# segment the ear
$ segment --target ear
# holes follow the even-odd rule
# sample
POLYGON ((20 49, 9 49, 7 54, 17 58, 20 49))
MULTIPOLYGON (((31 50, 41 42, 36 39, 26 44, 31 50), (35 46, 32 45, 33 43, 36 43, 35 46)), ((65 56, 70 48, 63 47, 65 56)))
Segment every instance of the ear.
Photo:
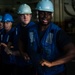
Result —
POLYGON ((31 16, 32 18, 32 13, 31 16))
POLYGON ((54 16, 53 12, 52 14, 52 18, 54 16))
POLYGON ((36 11, 36 19, 39 23, 39 11, 36 11))
POLYGON ((38 17, 38 13, 40 12, 36 11, 36 17, 38 20, 39 15, 38 17))

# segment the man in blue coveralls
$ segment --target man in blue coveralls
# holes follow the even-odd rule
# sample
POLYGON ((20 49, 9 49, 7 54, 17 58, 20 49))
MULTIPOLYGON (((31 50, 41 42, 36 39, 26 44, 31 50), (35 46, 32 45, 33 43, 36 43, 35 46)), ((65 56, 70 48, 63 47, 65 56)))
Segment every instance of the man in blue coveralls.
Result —
POLYGON ((14 60, 16 60, 14 54, 13 53, 14 49, 12 48, 7 47, 10 46, 14 46, 14 39, 15 41, 14 37, 15 39, 15 34, 14 27, 12 27, 14 21, 12 15, 8 13, 4 14, 3 18, 2 22, 3 21, 4 30, 3 31, 1 37, 2 35, 1 39, 2 37, 1 42, 1 49, 2 63, 2 71, 3 69, 2 74, 5 75, 3 74, 12 75, 10 74, 15 75, 14 73, 15 65, 16 61, 14 60), (10 44, 9 45, 9 43, 10 43, 10 44), (12 50, 9 50, 10 49, 12 50), (13 54, 13 55, 12 56, 12 54, 13 54))
POLYGON ((37 25, 38 26, 32 27, 29 29, 28 37, 29 35, 28 45, 29 45, 28 49, 28 53, 33 63, 36 66, 37 70, 36 68, 37 72, 37 75, 65 75, 65 71, 64 64, 73 59, 71 58, 74 58, 75 54, 75 48, 74 44, 71 39, 62 29, 52 22, 51 21, 51 20, 53 16, 54 8, 52 2, 48 0, 42 0, 40 1, 39 1, 36 7, 37 12, 38 10, 38 14, 39 18, 38 16, 39 21, 37 25))
POLYGON ((16 45, 18 46, 16 46, 19 51, 20 51, 21 55, 17 57, 17 72, 16 70, 17 74, 18 75, 32 75, 30 74, 34 75, 35 72, 33 72, 34 70, 32 69, 34 69, 31 62, 29 57, 26 53, 25 51, 27 50, 27 45, 28 47, 27 43, 28 37, 27 39, 28 34, 27 34, 29 27, 30 27, 35 24, 35 23, 31 21, 32 16, 32 12, 30 6, 26 4, 24 4, 20 5, 20 7, 18 9, 19 22, 17 26, 16 27, 16 31, 17 39, 16 37, 17 44, 16 45), (19 42, 19 46, 18 44, 19 42))

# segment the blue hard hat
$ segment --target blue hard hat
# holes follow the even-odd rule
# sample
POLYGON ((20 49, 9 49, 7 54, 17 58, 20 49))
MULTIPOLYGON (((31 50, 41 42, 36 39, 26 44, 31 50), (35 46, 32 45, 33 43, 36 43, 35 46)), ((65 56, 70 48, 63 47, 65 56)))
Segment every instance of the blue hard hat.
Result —
POLYGON ((36 7, 36 10, 43 11, 54 12, 54 10, 53 3, 49 0, 42 0, 40 1, 39 1, 36 7))
POLYGON ((22 6, 21 4, 18 10, 18 14, 31 14, 32 12, 30 6, 26 4, 22 4, 22 6))
POLYGON ((2 15, 0 15, 0 21, 2 21, 2 15))
POLYGON ((14 21, 12 15, 7 13, 8 14, 5 14, 3 18, 3 22, 13 22, 14 21))

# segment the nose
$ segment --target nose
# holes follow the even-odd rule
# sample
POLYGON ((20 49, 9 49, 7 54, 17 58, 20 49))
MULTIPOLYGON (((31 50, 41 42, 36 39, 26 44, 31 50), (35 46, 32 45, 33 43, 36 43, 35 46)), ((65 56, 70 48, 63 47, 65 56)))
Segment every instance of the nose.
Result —
POLYGON ((24 20, 26 18, 26 14, 24 14, 24 20))
POLYGON ((46 17, 48 16, 46 12, 44 14, 44 18, 48 18, 46 17))

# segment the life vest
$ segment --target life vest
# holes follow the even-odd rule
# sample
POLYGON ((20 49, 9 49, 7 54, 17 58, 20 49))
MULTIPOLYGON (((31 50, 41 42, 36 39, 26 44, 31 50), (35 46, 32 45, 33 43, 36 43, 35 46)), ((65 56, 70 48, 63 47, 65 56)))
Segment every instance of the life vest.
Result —
MULTIPOLYGON (((25 38, 24 38, 27 32, 25 33, 23 32, 24 28, 28 31, 29 28, 35 24, 34 22, 30 22, 27 26, 23 27, 22 27, 21 23, 17 25, 15 29, 17 30, 15 30, 16 32, 16 36, 17 34, 15 46, 17 50, 19 50, 18 45, 18 41, 20 36, 22 37, 22 41, 23 43, 26 42, 28 38, 27 39, 25 38), (24 36, 22 36, 20 35, 24 34, 24 36), (25 39, 26 41, 24 41, 25 39)), ((18 56, 16 57, 17 59, 17 63, 16 64, 20 66, 24 66, 27 65, 25 66, 30 65, 32 64, 31 61, 32 60, 26 61, 25 60, 22 56, 18 56)), ((26 35, 26 37, 27 37, 27 36, 26 35)), ((27 45, 27 44, 26 43, 26 45, 27 45)))
MULTIPOLYGON (((60 56, 59 50, 58 49, 56 45, 56 35, 59 30, 61 30, 61 28, 60 28, 56 25, 52 23, 50 23, 50 25, 45 32, 44 36, 42 37, 41 42, 38 34, 38 30, 37 29, 39 28, 35 27, 30 28, 29 33, 29 51, 28 52, 34 64, 38 64, 40 60, 44 59, 51 62, 58 59, 60 56), (40 49, 40 52, 37 51, 40 49)), ((60 65, 53 67, 50 68, 45 66, 46 67, 43 67, 39 65, 38 66, 37 68, 38 70, 37 69, 38 75, 54 75, 59 73, 63 71, 64 69, 64 65, 60 65)))
MULTIPOLYGON (((13 46, 14 42, 14 26, 13 29, 12 27, 10 31, 6 33, 5 30, 2 32, 2 35, 3 37, 1 42, 7 44, 7 46, 9 42, 11 42, 13 46)), ((15 65, 16 61, 15 56, 13 55, 7 55, 6 52, 5 52, 3 47, 0 48, 4 50, 1 50, 2 54, 1 52, 2 58, 2 62, 6 64, 10 64, 14 63, 15 65)), ((14 49, 15 48, 11 49, 14 50, 14 49)))

